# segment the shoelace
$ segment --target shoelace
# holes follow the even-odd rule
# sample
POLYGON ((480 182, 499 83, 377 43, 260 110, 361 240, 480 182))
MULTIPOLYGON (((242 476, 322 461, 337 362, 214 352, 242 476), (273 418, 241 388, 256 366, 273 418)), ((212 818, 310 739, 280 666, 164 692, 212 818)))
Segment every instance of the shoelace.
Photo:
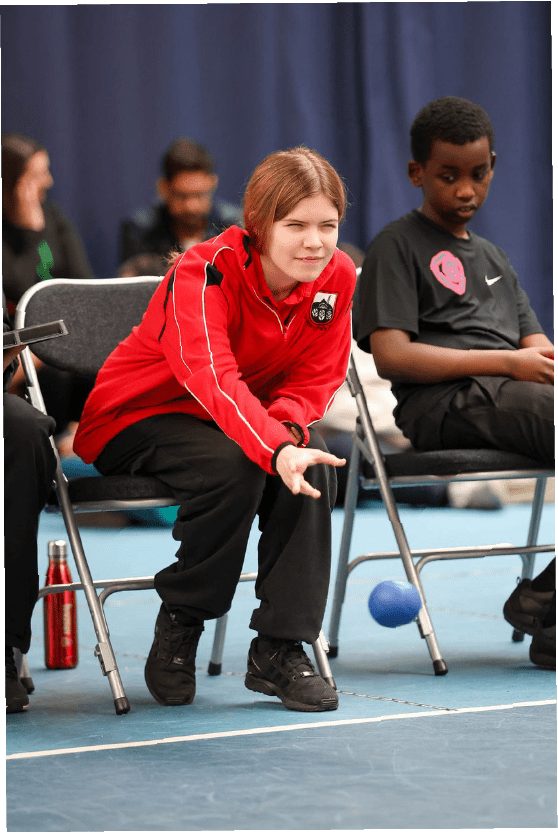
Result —
POLYGON ((171 632, 166 634, 163 639, 164 647, 168 653, 167 662, 170 663, 176 656, 185 661, 190 659, 194 644, 197 644, 197 638, 198 629, 194 627, 189 628, 185 628, 173 621, 171 627, 171 632))
POLYGON ((288 666, 299 674, 309 674, 316 675, 316 671, 303 649, 301 643, 285 641, 272 651, 271 658, 276 658, 281 662, 288 666))

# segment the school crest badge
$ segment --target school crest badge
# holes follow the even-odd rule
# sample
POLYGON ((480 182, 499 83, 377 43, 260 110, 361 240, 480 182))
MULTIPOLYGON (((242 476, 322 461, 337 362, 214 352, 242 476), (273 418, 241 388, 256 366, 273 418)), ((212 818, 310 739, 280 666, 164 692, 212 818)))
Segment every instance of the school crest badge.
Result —
POLYGON ((313 300, 310 312, 311 321, 318 325, 326 325, 332 320, 334 313, 335 305, 338 297, 337 293, 331 293, 317 292, 313 300))

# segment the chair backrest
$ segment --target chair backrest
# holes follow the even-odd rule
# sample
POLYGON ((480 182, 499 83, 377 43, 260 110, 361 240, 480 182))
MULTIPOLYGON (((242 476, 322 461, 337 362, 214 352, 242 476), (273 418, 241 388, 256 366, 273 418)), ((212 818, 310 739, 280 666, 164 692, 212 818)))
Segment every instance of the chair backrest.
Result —
POLYGON ((47 364, 86 377, 94 377, 108 356, 119 343, 128 336, 134 326, 140 323, 151 298, 163 277, 142 277, 103 279, 53 279, 44 281, 33 286, 22 296, 16 308, 15 328, 62 319, 69 330, 69 335, 37 343, 32 346, 33 353, 47 364))

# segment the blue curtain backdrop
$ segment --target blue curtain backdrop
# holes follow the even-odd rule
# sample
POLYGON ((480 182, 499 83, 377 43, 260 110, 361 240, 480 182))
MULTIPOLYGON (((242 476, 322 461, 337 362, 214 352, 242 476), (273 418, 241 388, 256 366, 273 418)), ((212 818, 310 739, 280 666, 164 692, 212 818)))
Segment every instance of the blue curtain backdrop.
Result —
POLYGON ((378 3, 6 6, 2 11, 2 132, 20 131, 41 141, 50 153, 55 184, 51 195, 77 223, 97 276, 115 274, 119 220, 154 201, 160 157, 172 140, 184 134, 205 143, 217 159, 220 197, 240 203, 244 184, 259 161, 271 151, 303 143, 320 151, 335 165, 349 186, 351 205, 342 238, 363 248, 386 223, 419 205, 421 195, 406 180, 409 126, 419 108, 433 98, 453 94, 470 98, 487 108, 495 127, 498 162, 489 199, 471 227, 502 247, 508 254, 549 336, 552 328, 551 51, 550 2, 378 3))

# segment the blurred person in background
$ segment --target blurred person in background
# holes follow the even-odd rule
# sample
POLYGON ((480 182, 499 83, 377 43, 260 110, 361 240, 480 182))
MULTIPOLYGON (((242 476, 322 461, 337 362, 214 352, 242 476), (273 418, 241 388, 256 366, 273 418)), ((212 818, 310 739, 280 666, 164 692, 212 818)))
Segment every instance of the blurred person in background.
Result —
MULTIPOLYGON (((2 235, 3 287, 9 315, 13 317, 16 306, 26 290, 42 280, 53 278, 78 279, 95 278, 79 234, 74 225, 57 205, 46 199, 47 192, 53 185, 49 156, 45 148, 34 140, 18 133, 10 133, 2 136, 2 235)), ((91 384, 44 365, 34 356, 48 413, 55 419, 57 426, 57 444, 61 453, 71 453, 72 438, 91 384)), ((10 392, 22 397, 25 387, 23 369, 19 365, 11 381, 10 392)))
POLYGON ((163 156, 161 166, 161 176, 157 182, 159 201, 148 209, 139 210, 133 218, 122 221, 120 236, 120 264, 139 254, 153 254, 167 257, 172 251, 184 251, 196 244, 211 238, 233 224, 242 226, 242 212, 238 206, 213 198, 218 182, 213 159, 206 148, 199 143, 187 138, 179 138, 172 143, 163 156))

